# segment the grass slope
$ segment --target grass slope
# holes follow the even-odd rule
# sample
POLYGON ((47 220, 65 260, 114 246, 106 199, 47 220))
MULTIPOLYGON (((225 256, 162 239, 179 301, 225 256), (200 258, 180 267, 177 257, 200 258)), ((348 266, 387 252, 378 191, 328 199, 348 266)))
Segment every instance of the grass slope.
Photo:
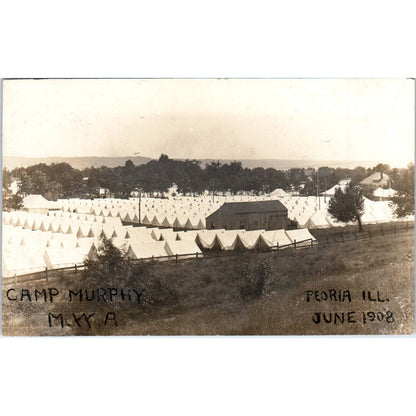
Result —
POLYGON ((373 334, 409 334, 414 332, 414 231, 409 231, 339 244, 318 246, 306 249, 290 249, 276 253, 243 254, 237 257, 194 260, 168 264, 158 263, 141 266, 137 277, 126 282, 94 282, 86 276, 65 275, 62 279, 48 282, 14 285, 15 289, 56 287, 60 289, 86 287, 145 288, 140 304, 121 302, 110 303, 62 302, 48 303, 10 302, 5 296, 7 287, 3 287, 3 335, 136 335, 140 334, 159 335, 264 335, 373 334), (49 328, 47 318, 48 312, 61 313, 67 318, 73 313, 95 313, 101 316, 101 326, 92 324, 92 328, 75 325, 49 328), (265 262, 272 271, 266 282, 263 296, 249 300, 241 295, 251 279, 256 278, 256 268, 260 262, 265 262), (306 302, 306 291, 328 291, 332 289, 350 291, 353 302, 306 302), (311 320, 314 312, 353 312, 357 322, 353 324, 316 324, 311 320), (379 290, 381 299, 388 297, 390 302, 364 302, 361 297, 362 290, 371 290, 374 297, 379 290), (102 326, 102 316, 108 311, 115 312, 118 322, 118 328, 102 326), (362 313, 369 312, 383 312, 383 321, 376 320, 362 323, 362 313), (386 323, 385 318, 387 310, 393 312, 394 322, 386 323))

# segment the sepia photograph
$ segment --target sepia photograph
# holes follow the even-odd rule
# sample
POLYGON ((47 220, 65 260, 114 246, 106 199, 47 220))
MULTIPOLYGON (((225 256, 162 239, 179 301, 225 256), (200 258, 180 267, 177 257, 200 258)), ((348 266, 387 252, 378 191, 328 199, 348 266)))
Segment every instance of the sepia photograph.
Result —
POLYGON ((409 335, 414 333, 415 289, 414 262, 414 197, 415 81, 411 79, 286 79, 258 78, 236 79, 4 79, 2 102, 2 159, 3 183, 2 232, 2 333, 6 336, 180 335, 409 335))

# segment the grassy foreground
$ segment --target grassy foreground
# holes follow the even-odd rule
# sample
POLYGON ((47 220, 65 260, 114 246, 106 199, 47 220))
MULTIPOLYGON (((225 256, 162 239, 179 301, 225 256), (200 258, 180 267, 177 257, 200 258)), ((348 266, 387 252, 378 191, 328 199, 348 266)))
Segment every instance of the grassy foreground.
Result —
POLYGON ((93 282, 88 276, 68 274, 54 281, 20 284, 4 286, 2 291, 3 335, 267 335, 370 334, 410 334, 414 332, 414 231, 410 231, 332 245, 323 245, 305 249, 290 249, 276 253, 243 254, 237 257, 191 260, 177 263, 155 263, 141 266, 136 277, 122 282, 93 282), (106 300, 80 301, 75 297, 70 303, 64 295, 70 289, 76 291, 87 288, 96 292, 98 287, 106 292, 106 300), (137 292, 145 291, 140 298, 140 304, 133 295, 133 301, 124 301, 117 295, 111 303, 107 295, 109 288, 122 289, 136 288, 137 292), (60 293, 51 304, 48 300, 34 301, 34 290, 57 288, 60 293), (49 313, 62 314, 64 325, 53 317, 49 324, 49 313), (260 292, 255 287, 259 276, 266 280, 260 292), (315 313, 320 315, 319 324, 312 320, 315 313), (87 322, 81 314, 93 315, 87 322), (331 300, 324 300, 330 293, 334 295, 331 300), (10 288, 9 296, 17 300, 9 300, 6 295, 10 288), (361 291, 365 291, 367 301, 363 299, 361 291), (27 291, 22 299, 22 289, 27 291), (27 293, 32 297, 30 302, 27 293))

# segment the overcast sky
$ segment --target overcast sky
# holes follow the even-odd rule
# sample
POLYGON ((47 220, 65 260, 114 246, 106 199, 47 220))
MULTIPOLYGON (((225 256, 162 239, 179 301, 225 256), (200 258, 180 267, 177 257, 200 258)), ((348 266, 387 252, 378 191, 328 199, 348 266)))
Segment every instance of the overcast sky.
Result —
POLYGON ((138 152, 141 156, 157 157, 163 152, 174 158, 341 160, 346 161, 382 161, 402 166, 414 159, 414 84, 412 80, 397 79, 383 80, 319 80, 315 79, 237 80, 12 80, 3 82, 3 155, 33 157, 60 156, 131 156, 138 152))

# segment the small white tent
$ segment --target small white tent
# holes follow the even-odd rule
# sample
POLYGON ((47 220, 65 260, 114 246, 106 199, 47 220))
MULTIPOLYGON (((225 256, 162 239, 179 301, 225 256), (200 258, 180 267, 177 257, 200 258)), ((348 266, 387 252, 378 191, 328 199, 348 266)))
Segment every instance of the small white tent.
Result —
POLYGON ((300 229, 290 230, 286 230, 286 233, 288 237, 291 241, 293 244, 296 240, 297 245, 301 246, 306 245, 310 245, 312 239, 312 241, 316 241, 316 240, 307 228, 302 228, 300 229))
POLYGON ((44 260, 48 268, 48 269, 52 269, 68 267, 75 266, 82 266, 86 258, 86 256, 81 248, 76 248, 68 249, 60 248, 46 248, 44 255, 44 260))
POLYGON ((199 248, 195 242, 189 240, 175 241, 170 240, 166 242, 165 247, 166 252, 171 256, 178 255, 181 259, 188 258, 192 258, 196 256, 198 252, 198 257, 201 256, 202 258, 202 252, 199 248))
POLYGON ((140 242, 139 243, 133 242, 129 243, 129 246, 126 254, 127 258, 136 259, 147 259, 154 258, 163 257, 168 255, 164 247, 166 243, 163 241, 156 241, 152 242, 148 242, 144 243, 140 242))

